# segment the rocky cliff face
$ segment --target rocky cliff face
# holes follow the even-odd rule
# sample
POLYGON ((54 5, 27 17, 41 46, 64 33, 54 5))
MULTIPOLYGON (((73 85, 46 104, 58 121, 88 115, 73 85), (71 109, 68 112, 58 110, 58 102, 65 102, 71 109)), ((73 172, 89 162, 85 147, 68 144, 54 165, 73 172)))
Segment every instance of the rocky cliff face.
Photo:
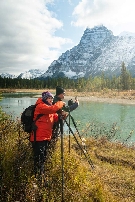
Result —
POLYGON ((119 75, 122 63, 124 61, 128 70, 135 76, 135 70, 134 72, 135 62, 135 37, 126 34, 125 36, 114 36, 113 33, 104 26, 97 26, 92 29, 87 28, 84 33, 81 39, 79 44, 71 49, 62 54, 58 59, 52 62, 48 69, 46 73, 41 76, 44 77, 50 76, 51 77, 65 76, 70 78, 87 77, 91 75, 95 76, 96 75, 100 75, 103 71, 104 74, 109 76, 114 75, 119 75))

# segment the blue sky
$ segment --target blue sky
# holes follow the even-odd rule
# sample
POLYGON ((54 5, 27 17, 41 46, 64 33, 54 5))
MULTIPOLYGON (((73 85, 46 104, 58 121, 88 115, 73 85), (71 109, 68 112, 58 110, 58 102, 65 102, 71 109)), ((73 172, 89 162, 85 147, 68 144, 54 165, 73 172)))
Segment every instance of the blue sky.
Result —
POLYGON ((72 40, 74 44, 78 44, 83 34, 84 30, 84 28, 80 27, 72 26, 71 23, 75 17, 72 15, 75 7, 77 6, 79 1, 77 0, 72 1, 64 0, 56 0, 55 3, 56 4, 52 4, 48 5, 48 9, 54 12, 54 17, 55 15, 57 19, 63 22, 63 26, 62 29, 56 30, 55 34, 58 36, 72 39, 72 40))
POLYGON ((114 35, 118 35, 124 31, 135 33, 135 14, 134 10, 135 6, 135 0, 63 0, 0 0, 0 69, 0 73, 8 73, 18 75, 21 73, 31 69, 38 69, 47 70, 49 65, 63 53, 78 44, 84 32, 87 27, 92 28, 95 26, 102 24, 112 31, 114 35))

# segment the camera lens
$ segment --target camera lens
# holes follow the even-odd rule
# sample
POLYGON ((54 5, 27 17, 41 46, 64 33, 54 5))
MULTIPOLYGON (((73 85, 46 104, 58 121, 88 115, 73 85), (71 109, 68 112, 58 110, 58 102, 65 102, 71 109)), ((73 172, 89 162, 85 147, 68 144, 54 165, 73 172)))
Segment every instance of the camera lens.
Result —
POLYGON ((73 100, 71 98, 68 102, 68 106, 71 106, 73 104, 73 100))

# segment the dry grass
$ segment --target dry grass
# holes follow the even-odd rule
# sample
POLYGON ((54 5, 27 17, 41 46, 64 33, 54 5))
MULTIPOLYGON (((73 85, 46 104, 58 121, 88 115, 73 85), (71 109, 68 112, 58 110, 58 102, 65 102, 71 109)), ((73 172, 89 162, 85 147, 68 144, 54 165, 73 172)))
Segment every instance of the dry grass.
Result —
MULTIPOLYGON (((78 144, 71 135, 71 149, 69 154, 69 145, 68 138, 65 134, 64 139, 64 201, 83 202, 83 201, 88 202, 135 202, 135 147, 127 147, 119 143, 113 143, 104 138, 96 139, 88 137, 86 139, 86 146, 88 157, 90 157, 94 165, 94 170, 90 165, 87 158, 83 155, 82 150, 78 148, 78 144)), ((61 165, 61 141, 58 139, 54 152, 49 154, 48 162, 46 164, 46 179, 50 186, 45 187, 37 182, 31 173, 32 171, 32 158, 31 147, 28 140, 26 139, 26 135, 19 126, 11 122, 8 119, 1 122, 0 130, 2 131, 1 142, 1 154, 2 160, 1 164, 2 168, 2 188, 1 190, 3 202, 10 201, 30 202, 34 201, 38 202, 40 201, 61 202, 61 178, 62 174, 61 165)))
MULTIPOLYGON (((66 89, 66 96, 70 96, 73 97, 71 96, 85 97, 89 97, 91 96, 103 98, 112 98, 123 99, 134 100, 135 98, 135 90, 123 91, 118 91, 117 89, 115 90, 106 89, 102 90, 99 92, 77 92, 76 90, 74 91, 71 89, 66 89)), ((48 91, 46 90, 53 92, 51 93, 55 94, 55 89, 0 89, 0 93, 5 93, 5 92, 9 93, 16 92, 25 92, 23 93, 28 92, 37 93, 39 94, 43 92, 44 91, 48 91)))
POLYGON ((90 139, 92 140, 88 139, 87 144, 87 148, 88 150, 95 160, 96 168, 95 172, 99 177, 102 182, 105 186, 108 191, 111 192, 111 196, 112 196, 114 200, 123 202, 126 201, 131 202, 135 201, 135 151, 135 147, 130 147, 132 148, 126 147, 126 146, 119 143, 112 143, 103 138, 102 138, 98 140, 90 139))

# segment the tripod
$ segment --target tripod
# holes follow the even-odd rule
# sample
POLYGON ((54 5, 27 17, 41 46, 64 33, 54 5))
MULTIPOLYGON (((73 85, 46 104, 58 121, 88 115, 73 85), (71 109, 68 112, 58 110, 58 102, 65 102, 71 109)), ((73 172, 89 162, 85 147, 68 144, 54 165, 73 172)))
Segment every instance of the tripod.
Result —
POLYGON ((62 115, 59 115, 59 122, 60 126, 61 140, 61 162, 62 176, 62 180, 61 178, 62 182, 62 198, 61 202, 64 202, 64 158, 63 143, 63 122, 62 115))
MULTIPOLYGON (((82 141, 81 135, 80 134, 78 130, 75 122, 73 117, 72 117, 70 113, 69 113, 67 117, 63 121, 63 118, 61 114, 59 114, 59 120, 57 125, 57 129, 56 132, 58 137, 58 133, 61 137, 61 165, 61 202, 64 202, 64 151, 63 144, 64 146, 63 142, 64 138, 62 137, 64 136, 63 131, 64 131, 63 129, 64 123, 65 125, 65 122, 68 127, 70 132, 69 131, 69 136, 71 132, 71 134, 72 134, 83 155, 84 155, 90 165, 92 169, 94 169, 94 165, 86 149, 85 148, 85 152, 84 150, 80 144, 77 137, 70 126, 70 120, 71 120, 73 124, 76 129, 77 133, 78 134, 81 141, 82 141), (67 118, 69 118, 69 122, 68 124, 67 118), (58 131, 59 128, 59 133, 58 131)), ((69 148, 70 150, 70 146, 69 144, 69 148)), ((70 139, 69 140, 70 142, 70 139)))
MULTIPOLYGON (((71 144, 70 137, 70 128, 69 131, 69 154, 70 152, 70 142, 71 144)), ((70 125, 70 110, 69 112, 69 127, 70 125)))
MULTIPOLYGON (((85 148, 85 152, 84 150, 80 144, 75 134, 71 128, 68 122, 67 121, 66 119, 65 122, 69 128, 69 129, 73 136, 75 140, 81 151, 84 155, 90 165, 92 169, 94 169, 94 165, 86 149, 85 148)), ((82 141, 81 135, 80 134, 78 130, 75 122, 72 116, 71 115, 70 113, 69 115, 72 121, 74 126, 75 126, 77 133, 81 141, 82 141)))

